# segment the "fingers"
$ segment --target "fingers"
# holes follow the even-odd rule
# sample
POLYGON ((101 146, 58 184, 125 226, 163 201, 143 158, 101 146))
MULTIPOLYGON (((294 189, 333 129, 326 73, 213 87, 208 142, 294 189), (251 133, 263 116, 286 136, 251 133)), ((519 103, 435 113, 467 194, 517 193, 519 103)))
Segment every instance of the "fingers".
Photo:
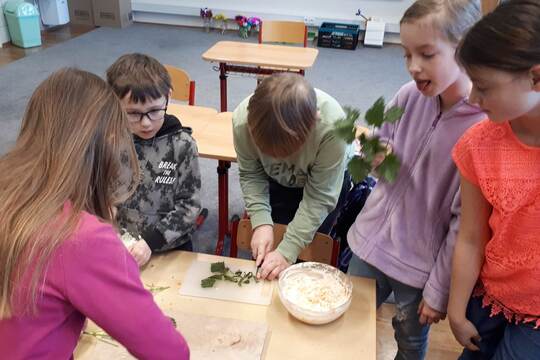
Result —
POLYGON ((272 270, 268 276, 268 280, 273 280, 278 277, 278 276, 282 270, 282 267, 279 265, 272 270))
POLYGON ((260 251, 262 252, 258 252, 258 256, 256 258, 256 265, 257 267, 260 266, 264 259, 264 252, 260 251))
POLYGON ((463 344, 466 348, 472 351, 478 351, 480 350, 478 346, 473 343, 473 342, 469 340, 467 343, 463 344))
POLYGON ((267 261, 263 261, 263 262, 259 271, 258 275, 259 279, 266 279, 270 273, 274 270, 274 265, 269 264, 267 261))

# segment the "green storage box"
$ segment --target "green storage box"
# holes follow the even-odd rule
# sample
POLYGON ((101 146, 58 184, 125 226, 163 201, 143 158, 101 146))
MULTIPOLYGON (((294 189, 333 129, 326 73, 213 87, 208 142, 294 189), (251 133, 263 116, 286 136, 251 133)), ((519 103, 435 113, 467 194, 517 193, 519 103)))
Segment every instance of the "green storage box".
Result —
POLYGON ((40 18, 37 7, 22 0, 7 1, 4 7, 4 13, 12 43, 20 47, 25 48, 33 47, 41 45, 40 18))

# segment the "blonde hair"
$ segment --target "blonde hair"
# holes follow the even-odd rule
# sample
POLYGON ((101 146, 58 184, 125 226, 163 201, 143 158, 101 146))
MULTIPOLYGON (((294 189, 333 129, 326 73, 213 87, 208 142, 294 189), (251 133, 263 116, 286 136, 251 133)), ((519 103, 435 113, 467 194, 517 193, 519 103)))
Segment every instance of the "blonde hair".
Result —
POLYGON ((265 78, 258 86, 249 101, 248 108, 248 117, 247 121, 249 130, 254 143, 262 153, 277 158, 284 158, 299 150, 306 140, 317 121, 317 99, 315 91, 303 76, 290 73, 278 73, 265 78))
POLYGON ((452 44, 457 45, 464 35, 482 16, 480 0, 417 0, 407 9, 399 24, 412 23, 418 20, 425 19, 430 15, 433 28, 437 30, 452 44))
POLYGON ((117 97, 106 83, 96 75, 76 69, 66 68, 54 73, 38 86, 30 100, 23 118, 20 132, 14 148, 0 158, 0 265, 0 278, 2 282, 0 290, 0 320, 13 316, 14 293, 22 296, 24 311, 35 312, 39 284, 43 281, 49 259, 53 252, 75 229, 82 211, 86 211, 108 222, 112 222, 112 206, 118 202, 125 200, 135 188, 138 177, 138 167, 135 153, 124 112, 117 97), (130 170, 130 177, 123 183, 119 181, 122 170, 121 156, 130 170), (66 204, 72 209, 63 211, 66 204))

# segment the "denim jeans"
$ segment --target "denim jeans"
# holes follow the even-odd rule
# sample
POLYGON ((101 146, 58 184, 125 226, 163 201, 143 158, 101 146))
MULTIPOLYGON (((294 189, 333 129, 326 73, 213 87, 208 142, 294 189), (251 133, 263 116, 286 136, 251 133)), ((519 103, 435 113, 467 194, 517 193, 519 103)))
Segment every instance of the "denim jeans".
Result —
POLYGON ((482 307, 482 297, 474 297, 469 300, 466 316, 475 326, 481 338, 479 345, 480 351, 471 351, 465 348, 459 360, 535 360, 540 359, 540 329, 534 329, 534 326, 530 324, 516 324, 508 322, 502 314, 498 314, 490 317, 491 307, 482 307))
POLYGON ((376 279, 376 304, 377 308, 387 299, 393 291, 397 309, 395 315, 392 320, 392 325, 394 329, 394 334, 398 347, 398 351, 395 358, 397 360, 415 360, 424 359, 426 353, 429 329, 429 325, 424 325, 420 324, 417 309, 423 297, 423 290, 406 285, 389 277, 376 268, 362 260, 357 256, 353 254, 348 270, 349 275, 359 276, 376 279))

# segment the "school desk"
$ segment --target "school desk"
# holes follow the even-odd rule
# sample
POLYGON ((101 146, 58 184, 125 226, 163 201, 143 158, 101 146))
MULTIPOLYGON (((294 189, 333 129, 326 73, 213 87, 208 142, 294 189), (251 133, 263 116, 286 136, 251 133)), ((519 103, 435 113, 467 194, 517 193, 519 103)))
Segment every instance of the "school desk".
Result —
POLYGON ((305 70, 313 66, 319 51, 313 48, 278 45, 227 41, 219 41, 204 53, 201 57, 206 61, 219 63, 220 79, 220 88, 221 112, 227 112, 227 73, 266 74, 277 72, 290 71, 304 73, 305 70))
POLYGON ((173 104, 168 108, 168 112, 178 117, 184 126, 192 127, 193 131, 193 136, 197 143, 200 158, 206 158, 218 160, 218 240, 216 246, 215 255, 223 255, 224 240, 229 231, 228 206, 228 172, 231 162, 236 161, 236 154, 233 143, 232 130, 232 112, 218 113, 214 114, 210 111, 202 115, 200 110, 194 111, 191 106, 173 104))
MULTIPOLYGON (((254 268, 254 261, 178 251, 173 251, 165 254, 154 255, 141 274, 143 285, 159 290, 154 295, 155 300, 165 314, 183 313, 229 319, 230 323, 239 320, 265 324, 268 328, 265 347, 262 358, 266 360, 297 359, 354 359, 371 360, 376 358, 376 327, 375 284, 373 280, 357 277, 351 277, 353 285, 353 294, 351 306, 343 316, 326 325, 310 325, 301 322, 290 315, 280 301, 277 288, 277 281, 270 283, 274 288, 270 305, 256 305, 230 301, 180 295, 180 285, 188 280, 185 276, 192 263, 196 261, 215 262, 224 260, 231 269, 248 266, 254 268)), ((122 349, 86 335, 82 335, 75 353, 75 359, 81 360, 92 359, 101 359, 112 351, 118 351, 122 349)), ((96 331, 95 324, 89 324, 89 331, 96 331)), ((178 323, 178 328, 182 332, 182 323, 178 323)), ((205 339, 208 343, 214 339, 205 339)))

